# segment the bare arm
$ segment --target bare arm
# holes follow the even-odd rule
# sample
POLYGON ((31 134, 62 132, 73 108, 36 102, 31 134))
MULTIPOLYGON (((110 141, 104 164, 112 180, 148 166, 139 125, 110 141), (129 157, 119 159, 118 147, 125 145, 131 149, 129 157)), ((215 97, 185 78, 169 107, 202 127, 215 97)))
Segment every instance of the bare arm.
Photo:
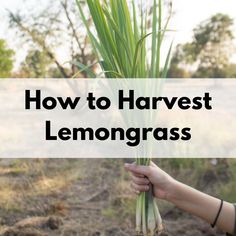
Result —
MULTIPOLYGON (((139 166, 132 164, 126 164, 125 168, 132 173, 132 186, 136 193, 147 191, 149 188, 149 184, 152 183, 154 187, 154 195, 158 198, 166 200, 172 203, 181 209, 192 214, 201 218, 211 224, 213 223, 219 210, 221 201, 218 199, 201 192, 186 185, 177 181, 155 165, 153 162, 149 167, 139 166)), ((234 232, 235 222, 235 210, 233 204, 224 201, 223 206, 216 225, 224 231, 232 234, 234 232)))
MULTIPOLYGON (((188 186, 174 180, 173 187, 174 194, 171 194, 167 200, 171 202, 178 207, 192 214, 201 218, 211 224, 213 223, 219 210, 220 206, 220 200, 196 190, 188 186)), ((222 210, 217 221, 217 226, 226 232, 233 233, 234 227, 235 217, 235 213, 234 206, 228 202, 224 202, 223 205, 222 210)))

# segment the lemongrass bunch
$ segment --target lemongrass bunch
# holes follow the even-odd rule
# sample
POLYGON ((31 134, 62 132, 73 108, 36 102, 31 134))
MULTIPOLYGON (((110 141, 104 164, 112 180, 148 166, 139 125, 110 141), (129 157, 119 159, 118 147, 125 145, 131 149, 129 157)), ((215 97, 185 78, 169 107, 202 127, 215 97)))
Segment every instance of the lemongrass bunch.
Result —
MULTIPOLYGON (((142 6, 138 8, 137 0, 130 1, 126 0, 88 0, 84 1, 76 0, 83 22, 87 30, 92 46, 97 57, 97 62, 100 66, 106 78, 166 78, 167 74, 168 66, 170 60, 171 46, 165 60, 163 68, 161 70, 161 47, 170 18, 170 15, 164 24, 162 21, 162 0, 153 0, 152 11, 143 10, 142 6), (93 25, 91 26, 82 6, 86 1, 92 20, 93 25), (95 29, 95 32, 90 29, 95 29), (150 54, 147 52, 151 50, 150 54)), ((158 208, 154 199, 151 186, 149 192, 140 194, 137 200, 136 221, 136 229, 137 235, 148 236, 152 236, 163 230, 162 222, 158 208)), ((77 65, 82 71, 86 71, 90 77, 99 77, 89 68, 94 65, 83 65, 77 61, 77 65)), ((136 162, 140 165, 150 165, 150 158, 137 158, 136 162)))

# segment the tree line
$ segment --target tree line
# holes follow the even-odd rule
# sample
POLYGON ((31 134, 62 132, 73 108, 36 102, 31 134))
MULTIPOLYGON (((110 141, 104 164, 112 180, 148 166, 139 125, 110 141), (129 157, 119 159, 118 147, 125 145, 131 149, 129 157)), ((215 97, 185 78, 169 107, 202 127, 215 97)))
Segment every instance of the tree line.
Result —
MULTIPOLYGON (((96 70, 96 58, 93 52, 85 29, 83 28, 77 8, 74 0, 61 0, 45 7, 36 13, 35 11, 19 12, 8 11, 9 29, 15 32, 17 36, 16 40, 22 45, 27 45, 28 50, 26 56, 17 70, 13 72, 15 52, 7 46, 7 42, 0 38, 0 77, 5 78, 9 77, 26 78, 57 78, 84 77, 89 77, 85 70, 81 72, 81 65, 91 65, 92 70, 96 70), (60 50, 66 52, 66 61, 60 61, 58 53, 60 50)), ((202 22, 193 29, 192 40, 184 44, 180 44, 173 50, 168 77, 173 78, 236 78, 236 64, 232 63, 231 59, 235 52, 234 37, 234 33, 233 29, 234 23, 232 18, 225 14, 219 13, 202 22)), ((88 22, 91 21, 88 14, 88 22)))

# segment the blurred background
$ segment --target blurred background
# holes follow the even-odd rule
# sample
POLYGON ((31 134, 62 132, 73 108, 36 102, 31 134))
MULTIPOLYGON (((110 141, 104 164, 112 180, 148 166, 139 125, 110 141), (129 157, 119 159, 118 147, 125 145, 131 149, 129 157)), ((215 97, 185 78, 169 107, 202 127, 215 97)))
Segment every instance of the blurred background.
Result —
MULTIPOLYGON (((129 177, 123 168, 124 162, 133 160, 114 159, 82 159, 78 160, 62 159, 36 159, 32 160, 16 159, 0 159, 0 235, 27 236, 63 235, 70 236, 74 235, 91 236, 126 236, 134 234, 135 222, 135 196, 131 193, 129 177)), ((69 78, 75 75, 79 78, 88 77, 87 72, 80 73, 74 62, 78 62, 91 66, 96 60, 85 30, 79 16, 74 0, 49 1, 45 0, 9 0, 0 2, 0 78, 69 78)), ((236 30, 236 0, 200 0, 196 1, 180 0, 173 0, 173 14, 170 25, 170 31, 167 36, 162 51, 166 53, 172 40, 174 40, 174 45, 169 73, 169 78, 236 78, 236 44, 235 40, 236 30)), ((159 159, 155 161, 159 166, 179 180, 205 192, 232 202, 236 202, 236 159, 159 159)), ((220 231, 211 229, 209 225, 200 220, 180 211, 173 206, 163 201, 159 201, 160 210, 165 222, 166 230, 165 235, 200 235, 224 235, 220 231)), ((166 5, 167 13, 170 6, 167 0, 166 5)), ((94 65, 93 71, 100 70, 94 65)), ((152 12, 151 5, 148 12, 152 12)))
MULTIPOLYGON (((0 19, 1 23, 0 32, 0 77, 37 78, 43 77, 44 78, 68 78, 75 75, 79 77, 87 77, 86 72, 76 74, 78 68, 72 62, 79 62, 85 65, 92 65, 95 61, 95 57, 90 44, 86 31, 80 18, 78 9, 74 0, 62 0, 53 2, 46 0, 9 0, 0 2, 0 19)), ((236 48, 235 37, 236 27, 235 23, 236 17, 235 9, 236 5, 235 0, 218 0, 213 3, 212 0, 200 0, 196 1, 180 0, 174 0, 172 3, 172 15, 169 28, 169 32, 166 37, 164 45, 161 53, 165 56, 172 41, 174 42, 174 48, 172 52, 172 61, 170 66, 169 77, 176 78, 187 78, 191 77, 210 78, 232 78, 236 77, 236 48)), ((152 11, 152 1, 141 6, 151 15, 152 11)), ((170 0, 165 0, 166 4, 165 9, 166 18, 170 10, 170 0)), ((87 11, 86 6, 84 6, 85 14, 87 11)), ((88 20, 90 23, 90 17, 87 13, 88 20)), ((99 69, 94 66, 94 70, 99 69)))

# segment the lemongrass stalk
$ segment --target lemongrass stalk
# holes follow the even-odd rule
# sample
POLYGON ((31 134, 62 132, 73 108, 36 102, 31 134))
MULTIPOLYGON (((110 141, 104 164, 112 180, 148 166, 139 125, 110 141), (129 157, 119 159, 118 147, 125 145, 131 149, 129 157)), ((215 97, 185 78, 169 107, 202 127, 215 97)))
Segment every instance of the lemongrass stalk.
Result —
POLYGON ((147 218, 148 224, 148 236, 154 236, 157 230, 157 221, 156 217, 157 213, 155 212, 156 210, 155 205, 154 207, 155 202, 153 198, 153 195, 152 186, 151 184, 150 189, 148 193, 148 220, 147 218))
MULTIPOLYGON (((139 16, 136 10, 137 5, 135 0, 131 2, 132 12, 129 8, 128 0, 86 0, 87 5, 92 18, 93 24, 95 28, 96 34, 91 30, 91 26, 85 15, 81 5, 82 0, 76 0, 80 12, 81 18, 86 27, 94 51, 103 72, 98 75, 103 74, 108 78, 166 78, 170 59, 171 49, 168 52, 163 70, 160 69, 161 47, 170 17, 167 20, 165 25, 162 24, 162 0, 153 0, 152 32, 147 33, 147 27, 148 23, 147 14, 142 9, 139 16), (149 56, 147 52, 150 49, 147 40, 152 35, 151 46, 151 62, 149 62, 149 56), (131 11, 133 14, 131 17, 131 11)), ((158 208, 153 196, 152 187, 151 185, 149 192, 140 194, 137 199, 136 212, 136 231, 138 236, 153 236, 155 231, 159 232, 163 230, 162 221, 158 208)), ((138 158, 135 162, 139 165, 149 166, 150 162, 150 158, 138 158)), ((78 63, 78 67, 83 70, 94 76, 89 67, 78 63)), ((130 124, 130 119, 126 116, 126 122, 130 124)))
POLYGON ((156 57, 157 55, 156 62, 156 75, 159 79, 161 77, 160 74, 160 64, 161 54, 160 56, 161 51, 161 47, 162 41, 161 42, 162 32, 162 0, 159 0, 158 3, 159 14, 158 17, 158 25, 157 42, 157 53, 156 57))
POLYGON ((142 235, 142 197, 138 197, 136 204, 137 204, 136 207, 136 234, 138 235, 142 235))
POLYGON ((157 230, 156 228, 157 233, 160 233, 164 231, 164 227, 163 225, 161 216, 159 210, 155 201, 155 199, 153 199, 155 203, 153 206, 154 206, 154 209, 157 226, 157 230))
MULTIPOLYGON (((143 217, 142 219, 143 215, 143 208, 142 210, 143 202, 143 195, 142 193, 137 197, 136 204, 136 235, 139 236, 143 236, 143 230, 142 225, 143 217)), ((136 158, 136 163, 137 165, 141 165, 141 160, 140 158, 136 158)))
POLYGON ((147 209, 148 211, 147 207, 148 203, 147 193, 146 192, 142 192, 144 193, 141 193, 143 201, 142 202, 142 231, 143 235, 145 235, 146 236, 148 231, 147 230, 148 226, 147 228, 147 222, 148 224, 147 219, 148 214, 147 209))

